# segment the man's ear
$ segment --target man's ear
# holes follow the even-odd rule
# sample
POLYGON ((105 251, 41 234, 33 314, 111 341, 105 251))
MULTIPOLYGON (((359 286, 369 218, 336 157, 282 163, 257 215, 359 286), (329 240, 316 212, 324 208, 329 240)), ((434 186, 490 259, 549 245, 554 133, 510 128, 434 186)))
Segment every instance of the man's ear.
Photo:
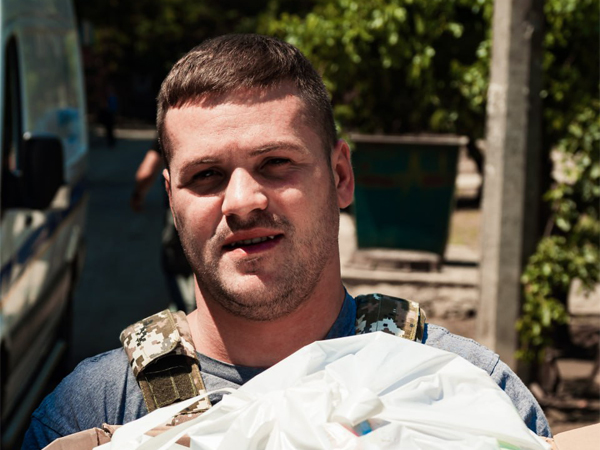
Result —
POLYGON ((354 176, 351 164, 350 148, 346 142, 340 139, 333 150, 331 156, 331 166, 334 177, 338 200, 338 206, 343 209, 350 205, 353 201, 354 189, 354 176))
POLYGON ((172 196, 171 185, 170 174, 167 168, 163 169, 163 176, 165 180, 165 189, 167 193, 170 207, 173 218, 175 228, 178 229, 176 217, 173 211, 173 205, 172 196))

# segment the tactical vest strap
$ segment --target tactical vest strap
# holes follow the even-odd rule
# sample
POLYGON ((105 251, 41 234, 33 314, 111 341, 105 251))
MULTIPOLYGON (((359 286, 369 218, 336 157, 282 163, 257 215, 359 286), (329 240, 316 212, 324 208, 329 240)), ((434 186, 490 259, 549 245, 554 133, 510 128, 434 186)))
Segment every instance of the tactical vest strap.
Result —
POLYGON ((425 312, 420 308, 418 303, 399 298, 392 297, 380 294, 370 294, 355 297, 357 305, 356 334, 363 334, 376 331, 381 331, 414 341, 421 341, 423 337, 426 320, 425 312))
MULTIPOLYGON (((183 312, 172 313, 165 310, 130 326, 122 332, 120 338, 142 392, 148 411, 206 393, 200 370, 199 363, 194 347, 186 317, 183 312)), ((422 341, 426 319, 425 313, 416 302, 379 294, 371 294, 356 297, 357 308, 356 335, 376 331, 381 331, 415 341, 422 341)), ((206 411, 211 407, 210 401, 205 397, 184 410, 172 419, 171 425, 181 423, 206 411)))
MULTIPOLYGON (((143 395, 148 411, 152 411, 161 407, 206 393, 187 320, 183 312, 172 313, 167 309, 130 326, 122 332, 120 338, 143 395)), ((183 416, 200 413, 210 408, 210 401, 206 397, 180 413, 183 416)))

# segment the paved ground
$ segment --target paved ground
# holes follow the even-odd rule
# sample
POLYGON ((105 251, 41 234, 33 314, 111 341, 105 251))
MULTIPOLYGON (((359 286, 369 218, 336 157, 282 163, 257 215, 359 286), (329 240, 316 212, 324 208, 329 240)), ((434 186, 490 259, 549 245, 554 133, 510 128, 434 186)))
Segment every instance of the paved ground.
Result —
POLYGON ((129 196, 132 190, 135 171, 151 142, 151 134, 147 138, 121 139, 115 148, 110 149, 98 140, 94 140, 90 156, 89 186, 90 196, 86 228, 87 246, 86 263, 75 296, 74 310, 75 318, 73 351, 70 359, 73 365, 86 357, 120 346, 118 338, 121 330, 130 324, 168 306, 168 298, 159 264, 160 238, 164 210, 162 193, 158 182, 149 193, 144 212, 134 213, 129 207, 129 196))
MULTIPOLYGON (((160 236, 164 211, 162 189, 159 183, 155 184, 148 197, 145 210, 137 215, 129 209, 128 200, 133 184, 134 173, 152 139, 152 131, 119 133, 121 137, 116 148, 108 149, 100 139, 94 139, 90 159, 90 198, 87 227, 88 254, 84 271, 75 296, 74 346, 70 359, 72 366, 84 358, 119 346, 118 336, 123 327, 168 306, 168 298, 159 264, 160 236)), ((350 264, 355 249, 352 218, 343 214, 340 243, 345 274, 350 292, 381 292, 412 298, 426 305, 432 320, 461 335, 475 337, 477 266, 450 267, 442 270, 435 283, 412 283, 413 275, 388 268, 368 272, 369 282, 360 277, 365 273, 350 264)), ((578 361, 562 362, 562 370, 566 383, 568 403, 547 409, 556 432, 600 421, 598 396, 589 398, 569 394, 581 391, 582 379, 591 369, 590 362, 578 361)), ((450 240, 452 257, 472 262, 477 260, 479 220, 479 210, 460 210, 455 213, 450 240)), ((465 180, 474 184, 476 178, 471 174, 465 180)))

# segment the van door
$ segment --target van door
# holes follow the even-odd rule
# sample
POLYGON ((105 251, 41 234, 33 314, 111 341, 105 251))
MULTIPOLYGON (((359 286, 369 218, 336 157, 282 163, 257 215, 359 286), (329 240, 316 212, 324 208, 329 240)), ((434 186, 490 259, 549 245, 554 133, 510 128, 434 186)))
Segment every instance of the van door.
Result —
POLYGON ((71 294, 82 258, 84 226, 87 200, 85 175, 88 149, 82 74, 78 43, 70 1, 2 0, 0 13, 2 44, 0 48, 2 81, 2 117, 0 121, 2 140, 0 167, 0 282, 1 406, 2 446, 10 447, 20 431, 29 421, 29 416, 66 350, 68 339, 71 294))

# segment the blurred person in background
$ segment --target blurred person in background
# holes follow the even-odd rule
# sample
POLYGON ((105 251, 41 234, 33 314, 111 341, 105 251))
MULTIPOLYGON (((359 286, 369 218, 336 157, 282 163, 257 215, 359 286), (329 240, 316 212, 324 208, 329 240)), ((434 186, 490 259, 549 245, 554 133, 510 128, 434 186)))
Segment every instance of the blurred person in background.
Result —
MULTIPOLYGON (((194 289, 194 278, 190 267, 184 254, 168 203, 168 198, 164 190, 165 217, 161 240, 161 266, 164 273, 169 295, 176 308, 189 313, 196 308, 194 289)), ((146 153, 135 174, 135 185, 131 195, 130 202, 131 209, 136 212, 142 211, 147 194, 157 177, 164 167, 157 138, 146 153)))
POLYGON ((118 98, 115 90, 112 85, 108 85, 106 89, 105 98, 105 103, 100 112, 100 121, 105 129, 106 138, 108 147, 113 148, 116 144, 115 130, 117 111, 118 113, 118 98))

